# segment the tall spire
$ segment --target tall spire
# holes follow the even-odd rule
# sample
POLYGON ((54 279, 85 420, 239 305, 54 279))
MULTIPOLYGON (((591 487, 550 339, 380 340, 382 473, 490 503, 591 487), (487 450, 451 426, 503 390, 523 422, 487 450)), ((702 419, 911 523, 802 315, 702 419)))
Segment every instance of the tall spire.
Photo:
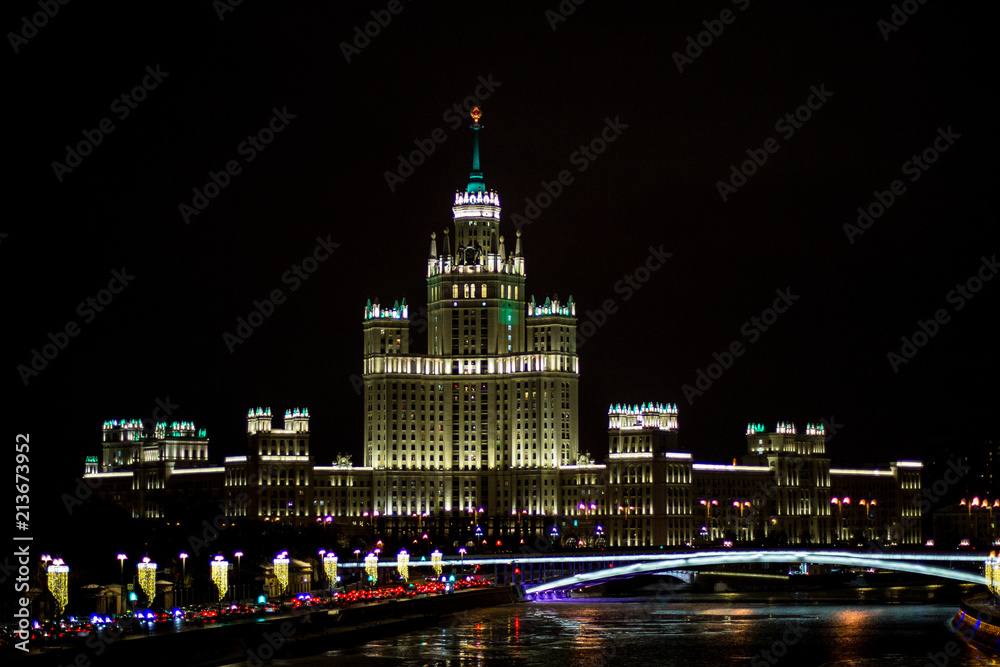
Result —
POLYGON ((467 188, 467 193, 486 192, 483 175, 480 169, 479 140, 479 131, 484 127, 479 124, 479 119, 482 115, 479 107, 475 107, 471 110, 470 115, 473 119, 474 123, 468 127, 474 131, 473 163, 472 170, 467 188))

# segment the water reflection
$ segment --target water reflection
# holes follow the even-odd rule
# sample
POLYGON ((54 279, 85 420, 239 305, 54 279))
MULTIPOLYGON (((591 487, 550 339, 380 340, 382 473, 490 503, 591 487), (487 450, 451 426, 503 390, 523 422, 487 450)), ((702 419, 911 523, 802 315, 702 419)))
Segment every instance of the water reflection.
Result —
MULTIPOLYGON (((277 662, 290 667, 412 665, 452 667, 506 665, 574 667, 642 665, 680 665, 693 667, 750 664, 757 658, 771 665, 768 656, 788 666, 818 665, 863 667, 927 665, 928 655, 942 651, 947 643, 959 641, 949 625, 960 597, 968 591, 954 586, 887 589, 856 589, 802 593, 676 594, 660 600, 575 600, 522 604, 463 613, 447 620, 435 629, 414 632, 316 656, 277 662)), ((949 665, 999 665, 1000 663, 963 644, 958 657, 950 659, 949 665)))

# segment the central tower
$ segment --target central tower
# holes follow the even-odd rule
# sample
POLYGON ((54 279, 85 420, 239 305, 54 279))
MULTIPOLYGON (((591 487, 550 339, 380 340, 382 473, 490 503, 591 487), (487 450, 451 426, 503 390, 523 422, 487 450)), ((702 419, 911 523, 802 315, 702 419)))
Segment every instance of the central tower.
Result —
POLYGON ((558 469, 576 462, 578 448, 576 327, 575 304, 548 297, 541 305, 527 295, 520 231, 510 252, 500 229, 500 197, 486 186, 480 162, 481 111, 472 109, 473 162, 466 187, 454 193, 452 228, 431 236, 427 270, 427 355, 414 354, 408 347, 409 309, 405 300, 388 309, 376 303, 365 308, 364 382, 366 407, 365 464, 375 471, 375 510, 391 515, 436 514, 551 514, 560 509, 558 469))

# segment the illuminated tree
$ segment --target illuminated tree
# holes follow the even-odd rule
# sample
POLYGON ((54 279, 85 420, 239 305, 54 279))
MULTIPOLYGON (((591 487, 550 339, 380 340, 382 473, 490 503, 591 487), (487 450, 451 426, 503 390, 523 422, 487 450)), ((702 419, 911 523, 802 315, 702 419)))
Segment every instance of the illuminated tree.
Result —
POLYGON ((65 565, 61 559, 55 559, 52 564, 47 568, 48 578, 47 576, 48 587, 55 599, 57 606, 57 616, 62 614, 68 603, 68 578, 69 568, 65 565))
POLYGON ((211 565, 211 569, 212 579, 218 589, 219 601, 222 601, 228 589, 228 579, 229 563, 220 555, 215 557, 211 565))
POLYGON ((137 564, 138 576, 138 581, 140 586, 150 602, 154 599, 156 591, 155 588, 157 563, 150 561, 149 557, 144 557, 142 562, 137 564))

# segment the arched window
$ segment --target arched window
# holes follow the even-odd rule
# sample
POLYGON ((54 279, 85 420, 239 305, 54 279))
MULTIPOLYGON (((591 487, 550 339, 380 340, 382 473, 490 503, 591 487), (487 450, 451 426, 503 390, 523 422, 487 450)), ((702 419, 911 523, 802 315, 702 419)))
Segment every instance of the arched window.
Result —
POLYGON ((457 284, 453 284, 455 285, 452 285, 452 298, 457 300, 458 296, 458 288, 457 284))
POLYGON ((468 299, 470 295, 469 290, 470 287, 469 284, 465 284, 464 287, 464 297, 468 299))
POLYGON ((486 284, 482 284, 481 288, 481 294, 482 298, 486 298, 487 296, 487 286, 486 284))

